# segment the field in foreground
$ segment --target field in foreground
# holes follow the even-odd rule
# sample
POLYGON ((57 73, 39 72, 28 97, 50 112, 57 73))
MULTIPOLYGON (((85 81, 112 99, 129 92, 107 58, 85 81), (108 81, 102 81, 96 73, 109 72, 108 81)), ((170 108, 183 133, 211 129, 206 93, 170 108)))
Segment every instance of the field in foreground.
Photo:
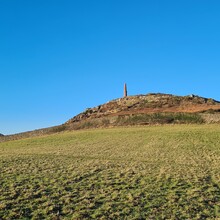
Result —
POLYGON ((83 131, 67 132, 43 137, 0 143, 0 219, 128 219, 220 219, 220 125, 175 125, 173 126, 162 126, 102 129, 83 131))

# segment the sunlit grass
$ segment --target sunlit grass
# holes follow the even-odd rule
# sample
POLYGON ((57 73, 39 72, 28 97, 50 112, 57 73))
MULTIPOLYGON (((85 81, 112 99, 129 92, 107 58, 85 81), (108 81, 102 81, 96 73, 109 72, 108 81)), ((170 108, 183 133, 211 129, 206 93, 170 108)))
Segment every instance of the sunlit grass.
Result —
POLYGON ((10 142, 0 143, 0 219, 116 219, 220 219, 220 125, 172 125, 170 126, 135 127, 127 128, 101 129, 84 131, 67 132, 54 135, 10 142))

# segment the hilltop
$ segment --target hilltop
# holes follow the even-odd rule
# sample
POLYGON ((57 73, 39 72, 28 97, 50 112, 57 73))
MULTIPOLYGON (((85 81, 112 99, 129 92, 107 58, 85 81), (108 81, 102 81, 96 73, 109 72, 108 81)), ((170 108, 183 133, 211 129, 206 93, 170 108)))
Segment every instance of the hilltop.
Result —
POLYGON ((89 108, 69 120, 63 124, 58 126, 31 131, 13 135, 0 137, 0 141, 23 138, 26 137, 38 136, 46 134, 50 134, 67 130, 73 130, 102 127, 113 127, 122 126, 141 125, 164 124, 205 123, 216 123, 220 122, 220 102, 210 98, 206 98, 194 95, 182 96, 177 96, 169 94, 153 93, 145 95, 138 95, 119 98, 93 108, 89 108))
POLYGON ((84 112, 76 116, 68 121, 67 123, 71 123, 80 121, 85 119, 92 118, 98 118, 106 116, 114 116, 136 114, 147 114, 151 113, 174 112, 179 112, 190 113, 203 112, 211 109, 214 110, 220 110, 220 102, 216 101, 217 100, 205 98, 193 95, 185 96, 176 96, 168 94, 155 93, 151 93, 146 95, 142 95, 130 96, 113 100, 102 105, 100 105, 94 108, 89 108, 84 112))
MULTIPOLYGON (((158 123, 160 124, 177 122, 182 123, 187 122, 183 120, 193 116, 196 117, 201 122, 207 122, 207 117, 201 117, 201 114, 205 114, 202 116, 207 116, 207 113, 216 113, 220 111, 220 102, 210 98, 205 98, 198 96, 194 95, 184 96, 177 96, 169 94, 151 93, 146 95, 142 95, 130 96, 113 100, 102 105, 93 108, 89 108, 85 111, 74 117, 65 123, 65 126, 71 129, 78 129, 86 127, 103 126, 111 125, 114 126, 120 125, 147 124, 153 124, 158 123), (178 120, 174 120, 177 116, 178 120), (180 115, 182 119, 181 121, 180 115)), ((216 119, 212 119, 217 122, 216 119)))

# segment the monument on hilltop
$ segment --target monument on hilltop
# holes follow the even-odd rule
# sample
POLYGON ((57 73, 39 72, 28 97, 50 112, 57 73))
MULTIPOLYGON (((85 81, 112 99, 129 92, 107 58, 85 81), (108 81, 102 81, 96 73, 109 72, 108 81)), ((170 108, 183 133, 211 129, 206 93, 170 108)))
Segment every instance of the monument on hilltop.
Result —
POLYGON ((124 97, 127 97, 127 86, 125 82, 124 87, 124 97))

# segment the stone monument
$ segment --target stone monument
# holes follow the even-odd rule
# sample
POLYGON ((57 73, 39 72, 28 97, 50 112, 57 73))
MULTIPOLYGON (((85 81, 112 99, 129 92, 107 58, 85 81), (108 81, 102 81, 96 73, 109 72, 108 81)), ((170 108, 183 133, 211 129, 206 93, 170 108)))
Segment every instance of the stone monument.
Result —
POLYGON ((124 97, 127 97, 127 86, 125 82, 124 87, 124 97))

